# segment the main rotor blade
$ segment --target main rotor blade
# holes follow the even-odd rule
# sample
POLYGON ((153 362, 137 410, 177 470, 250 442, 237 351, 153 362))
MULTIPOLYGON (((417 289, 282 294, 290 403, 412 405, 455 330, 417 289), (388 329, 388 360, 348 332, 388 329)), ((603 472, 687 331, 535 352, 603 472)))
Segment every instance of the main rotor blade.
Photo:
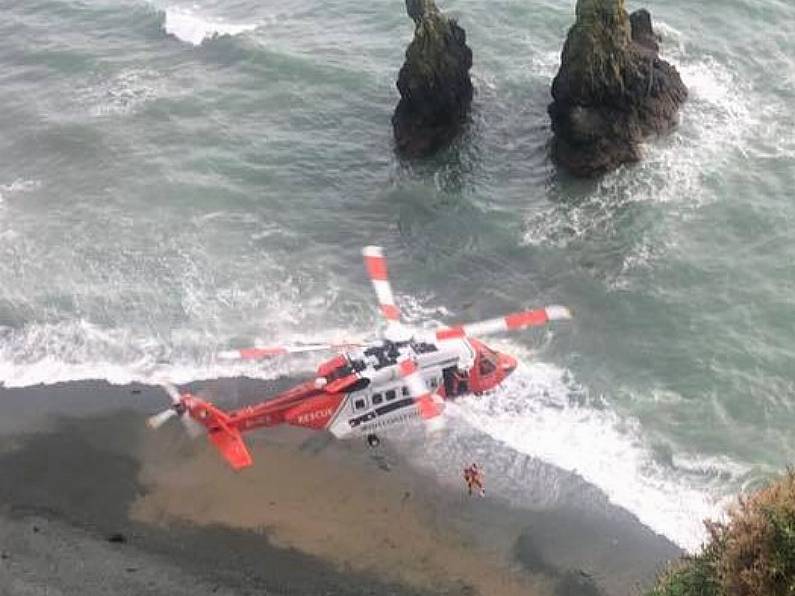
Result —
POLYGON ((361 345, 350 341, 350 343, 328 343, 304 344, 289 346, 261 347, 256 347, 222 351, 217 354, 218 359, 223 360, 258 360, 282 356, 291 354, 306 353, 321 351, 327 351, 344 350, 361 345))
POLYGON ((365 265, 379 303, 380 309, 383 316, 390 322, 400 322, 400 311, 395 302, 388 275, 387 263, 381 247, 373 246, 367 246, 362 249, 365 265))
POLYGON ((404 378, 409 394, 417 404, 421 418, 428 420, 441 415, 443 410, 443 401, 441 397, 436 394, 431 393, 420 373, 416 363, 412 360, 404 360, 399 365, 400 376, 404 378))
POLYGON ((161 381, 160 385, 164 390, 170 397, 175 405, 181 403, 182 397, 177 387, 171 383, 166 381, 161 381))
POLYGON ((543 308, 513 313, 505 316, 473 323, 440 329, 435 332, 436 339, 441 341, 466 337, 475 337, 508 331, 513 331, 525 328, 544 325, 550 321, 572 319, 572 311, 566 307, 554 305, 543 308))

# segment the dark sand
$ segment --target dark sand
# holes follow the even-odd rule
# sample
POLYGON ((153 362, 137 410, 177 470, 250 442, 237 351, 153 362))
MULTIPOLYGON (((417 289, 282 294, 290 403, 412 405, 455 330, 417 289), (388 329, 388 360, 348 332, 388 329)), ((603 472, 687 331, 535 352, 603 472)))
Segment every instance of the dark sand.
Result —
MULTIPOLYGON (((637 522, 634 517, 608 503, 580 479, 527 457, 522 464, 527 484, 510 487, 496 482, 487 499, 469 499, 406 462, 404 446, 386 444, 374 454, 358 441, 340 443, 323 434, 285 427, 248 435, 255 467, 237 474, 226 468, 206 439, 189 440, 176 421, 154 433, 144 425, 145 416, 164 407, 167 402, 160 389, 143 386, 113 386, 100 382, 82 382, 23 389, 0 389, 0 595, 43 594, 425 594, 544 595, 635 594, 678 549, 637 522), (553 484, 562 497, 532 509, 511 506, 510 490, 540 493, 553 484)), ((204 384, 219 404, 229 408, 252 400, 275 387, 254 381, 238 380, 204 384)), ((490 462, 490 474, 498 472, 501 461, 490 462)))

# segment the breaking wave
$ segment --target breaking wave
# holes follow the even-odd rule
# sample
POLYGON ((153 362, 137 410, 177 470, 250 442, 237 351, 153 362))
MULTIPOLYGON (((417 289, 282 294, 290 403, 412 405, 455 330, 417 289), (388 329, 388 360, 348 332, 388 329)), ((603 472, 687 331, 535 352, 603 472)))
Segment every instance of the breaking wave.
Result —
POLYGON ((223 36, 234 36, 255 30, 258 25, 249 23, 230 23, 209 18, 198 14, 189 9, 175 8, 167 8, 164 12, 164 19, 163 28, 166 33, 173 36, 181 41, 197 46, 208 40, 223 36))
POLYGON ((700 546, 705 536, 702 519, 719 515, 725 503, 727 478, 737 479, 748 470, 730 459, 676 455, 663 462, 644 438, 639 422, 619 416, 604 398, 594 398, 574 380, 569 372, 550 364, 535 362, 520 366, 499 390, 483 396, 465 399, 457 410, 467 423, 520 453, 532 456, 578 475, 605 492, 611 502, 633 513, 645 525, 691 551, 700 546))
MULTIPOLYGON (((579 201, 563 201, 534 211, 525 217, 524 243, 528 245, 566 247, 575 242, 615 237, 621 227, 621 215, 631 208, 644 204, 664 208, 663 217, 680 217, 688 212, 721 199, 706 181, 710 176, 726 167, 729 160, 745 154, 751 135, 758 131, 758 118, 753 109, 755 102, 754 90, 738 76, 731 63, 721 61, 710 55, 696 54, 685 44, 680 33, 662 22, 656 25, 663 36, 667 59, 676 66, 689 90, 689 97, 682 110, 680 127, 668 137, 651 141, 644 147, 644 160, 635 166, 623 167, 603 178, 579 201)), ((672 238, 641 235, 635 245, 627 249, 625 261, 608 281, 613 288, 621 288, 627 283, 626 274, 638 267, 644 267, 665 252, 666 243, 675 242, 672 238)))
MULTIPOLYGON (((244 376, 257 379, 272 379, 279 376, 305 373, 313 369, 322 355, 294 356, 288 359, 251 362, 218 360, 216 354, 230 345, 197 330, 172 331, 170 339, 148 335, 128 329, 108 329, 81 319, 69 322, 29 324, 17 330, 0 325, 0 385, 10 388, 91 379, 103 379, 114 385, 134 382, 155 383, 165 379, 178 384, 211 379, 244 376)), ((279 341, 290 344, 315 342, 317 338, 309 334, 289 333, 278 337, 279 341)), ((349 341, 363 337, 335 329, 329 329, 324 336, 333 341, 349 341)), ((252 345, 268 345, 266 340, 256 339, 252 345)))

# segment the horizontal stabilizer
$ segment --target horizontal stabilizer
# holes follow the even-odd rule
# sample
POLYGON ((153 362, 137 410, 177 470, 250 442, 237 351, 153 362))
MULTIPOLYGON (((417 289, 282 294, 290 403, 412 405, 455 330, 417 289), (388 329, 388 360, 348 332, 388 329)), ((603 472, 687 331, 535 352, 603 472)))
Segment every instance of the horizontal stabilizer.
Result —
POLYGON ((209 437, 210 439, 233 469, 238 470, 252 465, 253 461, 240 433, 237 429, 226 427, 219 427, 209 431, 209 437))

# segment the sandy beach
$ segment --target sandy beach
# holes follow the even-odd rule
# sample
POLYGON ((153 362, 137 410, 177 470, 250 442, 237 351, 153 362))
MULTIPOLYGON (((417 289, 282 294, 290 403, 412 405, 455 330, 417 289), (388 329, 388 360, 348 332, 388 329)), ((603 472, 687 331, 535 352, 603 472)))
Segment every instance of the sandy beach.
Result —
MULTIPOLYGON (((256 465, 242 473, 230 472, 204 438, 191 440, 176 423, 154 432, 145 427, 144 418, 165 404, 161 389, 144 386, 112 386, 102 382, 82 382, 22 389, 0 389, 0 591, 4 594, 240 594, 490 594, 572 595, 636 593, 678 549, 608 503, 581 508, 572 497, 532 509, 517 507, 497 483, 486 499, 472 499, 411 463, 411 450, 387 440, 375 453, 357 441, 343 443, 299 429, 282 428, 247 436, 256 465)), ((593 504, 594 498, 579 480, 538 462, 527 462, 529 490, 541 491, 551 479, 593 504)), ((242 379, 208 384, 221 406, 245 403, 274 388, 266 384, 242 379)), ((499 473, 500 462, 492 462, 489 474, 499 473)))

